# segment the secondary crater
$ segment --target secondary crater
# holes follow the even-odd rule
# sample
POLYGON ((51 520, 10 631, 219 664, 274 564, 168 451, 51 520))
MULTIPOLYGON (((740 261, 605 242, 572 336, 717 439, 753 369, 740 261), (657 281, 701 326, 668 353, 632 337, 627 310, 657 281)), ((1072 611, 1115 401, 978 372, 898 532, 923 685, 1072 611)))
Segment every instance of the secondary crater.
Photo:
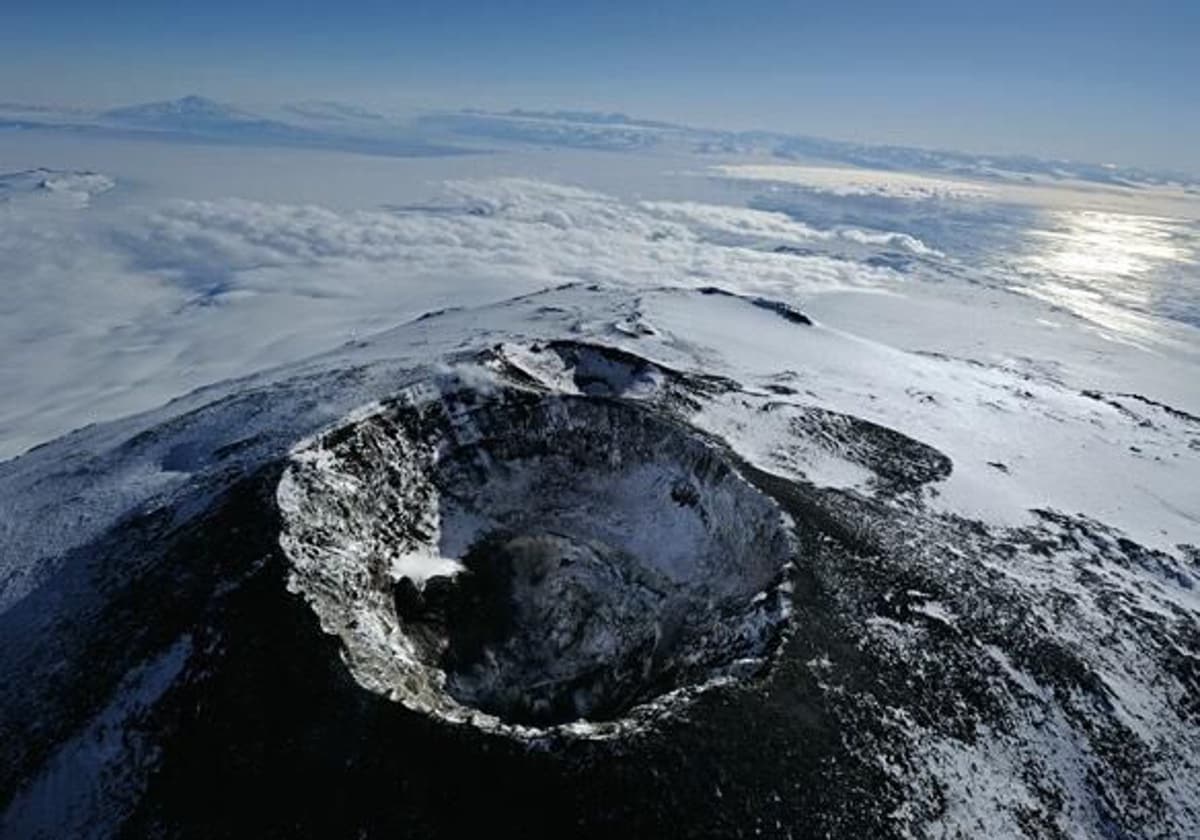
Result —
POLYGON ((415 389, 295 448, 277 494, 285 526, 280 540, 291 564, 290 589, 306 596, 326 631, 340 636, 348 666, 358 683, 429 715, 521 736, 552 728, 598 738, 644 725, 710 687, 763 674, 787 631, 795 543, 776 503, 745 480, 722 444, 645 406, 603 397, 570 396, 509 387, 479 390, 459 386, 415 389))

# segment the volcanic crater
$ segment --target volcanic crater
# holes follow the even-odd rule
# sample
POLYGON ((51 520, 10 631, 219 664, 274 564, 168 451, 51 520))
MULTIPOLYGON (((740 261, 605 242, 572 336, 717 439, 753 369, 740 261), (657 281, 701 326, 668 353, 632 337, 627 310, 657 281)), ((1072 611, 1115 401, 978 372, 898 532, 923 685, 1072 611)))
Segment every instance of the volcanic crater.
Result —
POLYGON ((418 387, 393 400, 376 405, 294 448, 277 495, 284 522, 281 543, 291 565, 289 588, 307 598, 326 631, 341 638, 347 664, 358 683, 423 714, 521 737, 551 731, 598 738, 646 725, 709 688, 764 674, 787 632, 796 547, 787 518, 774 501, 747 482, 723 444, 651 408, 608 397, 569 395, 508 386, 470 387, 418 387))

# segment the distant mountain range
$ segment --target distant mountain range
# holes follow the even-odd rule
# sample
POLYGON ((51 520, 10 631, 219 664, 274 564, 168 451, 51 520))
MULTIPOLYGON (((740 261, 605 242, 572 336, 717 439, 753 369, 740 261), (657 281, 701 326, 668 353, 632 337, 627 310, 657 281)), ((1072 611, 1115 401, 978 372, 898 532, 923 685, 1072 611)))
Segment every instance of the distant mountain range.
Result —
POLYGON ((190 95, 176 100, 153 102, 117 108, 101 112, 100 120, 128 125, 171 130, 220 130, 247 127, 255 130, 285 128, 291 127, 258 116, 238 108, 196 95, 190 95))
POLYGON ((316 148, 385 156, 421 156, 490 151, 496 144, 572 148, 621 152, 662 150, 707 155, 756 155, 788 160, 822 161, 875 169, 925 172, 1004 181, 1077 180, 1113 186, 1142 187, 1175 184, 1195 193, 1200 187, 1200 177, 1142 168, 1040 158, 1028 155, 984 155, 892 145, 864 144, 776 132, 711 130, 611 113, 576 110, 512 110, 500 112, 473 109, 427 113, 414 119, 399 120, 350 104, 322 99, 283 104, 264 114, 192 94, 179 99, 138 104, 98 112, 0 102, 0 130, 42 130, 169 141, 316 148))
POLYGON ((75 136, 209 144, 325 149, 363 154, 404 157, 457 154, 464 150, 432 141, 414 125, 388 121, 361 109, 337 103, 303 103, 279 106, 279 117, 254 112, 194 94, 179 99, 138 104, 99 111, 90 111, 9 103, 0 105, 0 130, 65 132, 75 136))
POLYGON ((672 123, 633 119, 624 115, 579 111, 540 111, 514 110, 503 112, 465 110, 426 116, 422 122, 455 135, 519 143, 617 151, 673 147, 704 154, 744 154, 767 155, 786 160, 817 160, 883 170, 915 171, 1007 181, 1040 178, 1056 180, 1080 180, 1109 185, 1134 187, 1178 184, 1188 187, 1200 186, 1200 178, 1183 173, 1154 171, 1143 168, 1039 158, 1031 155, 985 155, 902 146, 867 144, 767 131, 734 131, 699 129, 672 123))
POLYGON ((243 137, 250 141, 301 142, 317 140, 307 129, 264 117, 203 97, 192 95, 176 100, 147 103, 108 110, 98 115, 101 122, 136 128, 223 139, 243 137))

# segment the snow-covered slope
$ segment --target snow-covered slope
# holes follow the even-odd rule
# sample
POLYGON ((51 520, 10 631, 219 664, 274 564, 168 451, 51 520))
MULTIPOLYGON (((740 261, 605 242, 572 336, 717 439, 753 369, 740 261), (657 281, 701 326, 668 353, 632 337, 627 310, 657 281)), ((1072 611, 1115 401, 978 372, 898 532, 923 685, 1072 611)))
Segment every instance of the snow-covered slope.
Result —
MULTIPOLYGON (((1126 394, 1083 392, 998 365, 905 352, 819 325, 793 308, 714 289, 644 289, 576 284, 491 305, 437 313, 302 362, 209 387, 146 414, 82 430, 1 465, 0 703, 6 752, 0 775, 6 834, 55 837, 83 825, 96 834, 218 834, 237 829, 341 834, 360 829, 450 834, 498 820, 532 831, 726 833, 749 828, 780 836, 893 836, 968 835, 1188 837, 1200 829, 1200 748, 1194 724, 1200 637, 1193 478, 1200 468, 1200 419, 1126 394), (705 448, 723 455, 662 482, 645 472, 642 512, 608 508, 602 488, 561 510, 552 531, 619 535, 622 517, 641 517, 624 535, 664 573, 700 533, 687 523, 721 515, 718 491, 681 489, 679 478, 715 482, 728 469, 786 516, 794 553, 787 638, 770 668, 672 704, 622 737, 594 740, 575 724, 506 729, 449 722, 390 688, 356 638, 432 640, 420 627, 447 627, 480 644, 474 622, 491 613, 439 606, 405 588, 406 563, 375 567, 369 539, 361 573, 328 538, 310 543, 349 561, 338 587, 375 587, 371 610, 345 612, 288 535, 307 520, 332 535, 386 497, 378 492, 435 482, 444 498, 411 533, 443 533, 439 549, 463 558, 460 532, 527 501, 552 505, 569 473, 537 472, 537 436, 553 426, 585 437, 598 478, 705 448), (487 420, 505 392, 563 418, 554 400, 577 401, 683 436, 654 453, 581 408, 566 425, 487 420), (492 453, 463 460, 388 407, 406 404, 445 410, 455 443, 492 453), (306 491, 337 502, 307 507, 279 482, 294 457, 329 473, 306 491), (388 440, 432 445, 433 460, 396 485, 388 440), (476 808, 451 808, 449 792, 470 788, 476 808), (356 483, 381 466, 377 492, 356 483), (213 810, 201 787, 231 804, 213 810)), ((493 661, 514 669, 539 649, 511 649, 493 661)), ((720 599, 688 610, 701 628, 720 599)), ((459 702, 488 702, 466 683, 457 686, 459 702)))
POLYGON ((79 208, 87 206, 93 197, 113 189, 116 183, 111 177, 99 173, 82 171, 63 171, 44 169, 37 169, 21 172, 0 174, 0 204, 14 204, 46 202, 67 207, 79 208))
MULTIPOLYGON (((1200 426, 1197 203, 1175 187, 1027 186, 947 172, 877 173, 684 154, 686 131, 617 115, 516 112, 508 122, 674 139, 644 155, 568 149, 417 161, 319 152, 240 136, 108 123, 105 134, 0 133, 0 155, 17 171, 0 178, 0 591, 0 836, 465 836, 503 824, 529 836, 1192 837, 1196 832, 1200 426)), ((294 125, 316 137, 383 137, 393 126, 325 104, 294 125)), ((258 118, 203 102, 147 109, 141 119, 239 123, 258 118)))

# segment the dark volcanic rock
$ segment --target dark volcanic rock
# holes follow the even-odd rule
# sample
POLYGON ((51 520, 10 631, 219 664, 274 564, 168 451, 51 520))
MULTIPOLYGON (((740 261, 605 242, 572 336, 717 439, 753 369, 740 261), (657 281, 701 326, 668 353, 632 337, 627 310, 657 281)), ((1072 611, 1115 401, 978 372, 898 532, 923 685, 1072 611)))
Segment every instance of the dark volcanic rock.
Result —
POLYGON ((278 493, 286 522, 281 540, 294 565, 291 586, 309 599, 325 627, 344 639, 352 672, 366 687, 438 717, 531 738, 538 727, 579 722, 563 734, 606 738, 643 724, 707 686, 759 672, 778 646, 786 625, 794 546, 780 509, 740 476, 730 456, 713 440, 647 408, 602 398, 563 397, 511 388, 483 394, 456 392, 398 400, 297 450, 278 493), (439 587, 438 606, 421 590, 439 587))
POLYGON ((922 493, 951 473, 944 453, 889 428, 803 403, 803 387, 765 391, 584 342, 545 340, 498 350, 462 349, 478 366, 456 375, 345 367, 196 401, 139 430, 76 449, 60 443, 7 467, 7 480, 25 468, 64 497, 70 526, 88 534, 0 611, 0 835, 170 837, 457 837, 482 832, 583 837, 905 837, 1013 826, 1030 837, 1189 837, 1200 822, 1193 781, 1200 772, 1195 548, 1177 557, 1142 546, 1096 521, 1048 509, 1023 528, 1002 528, 928 509, 922 493), (702 429, 705 411, 755 431, 770 422, 780 448, 808 446, 862 468, 874 478, 854 489, 821 488, 702 429), (173 482, 171 469, 196 471, 140 507, 126 506, 90 532, 91 487, 133 462, 123 481, 173 482), (390 398, 348 415, 363 382, 390 398), (197 430, 228 429, 212 447, 197 430))

